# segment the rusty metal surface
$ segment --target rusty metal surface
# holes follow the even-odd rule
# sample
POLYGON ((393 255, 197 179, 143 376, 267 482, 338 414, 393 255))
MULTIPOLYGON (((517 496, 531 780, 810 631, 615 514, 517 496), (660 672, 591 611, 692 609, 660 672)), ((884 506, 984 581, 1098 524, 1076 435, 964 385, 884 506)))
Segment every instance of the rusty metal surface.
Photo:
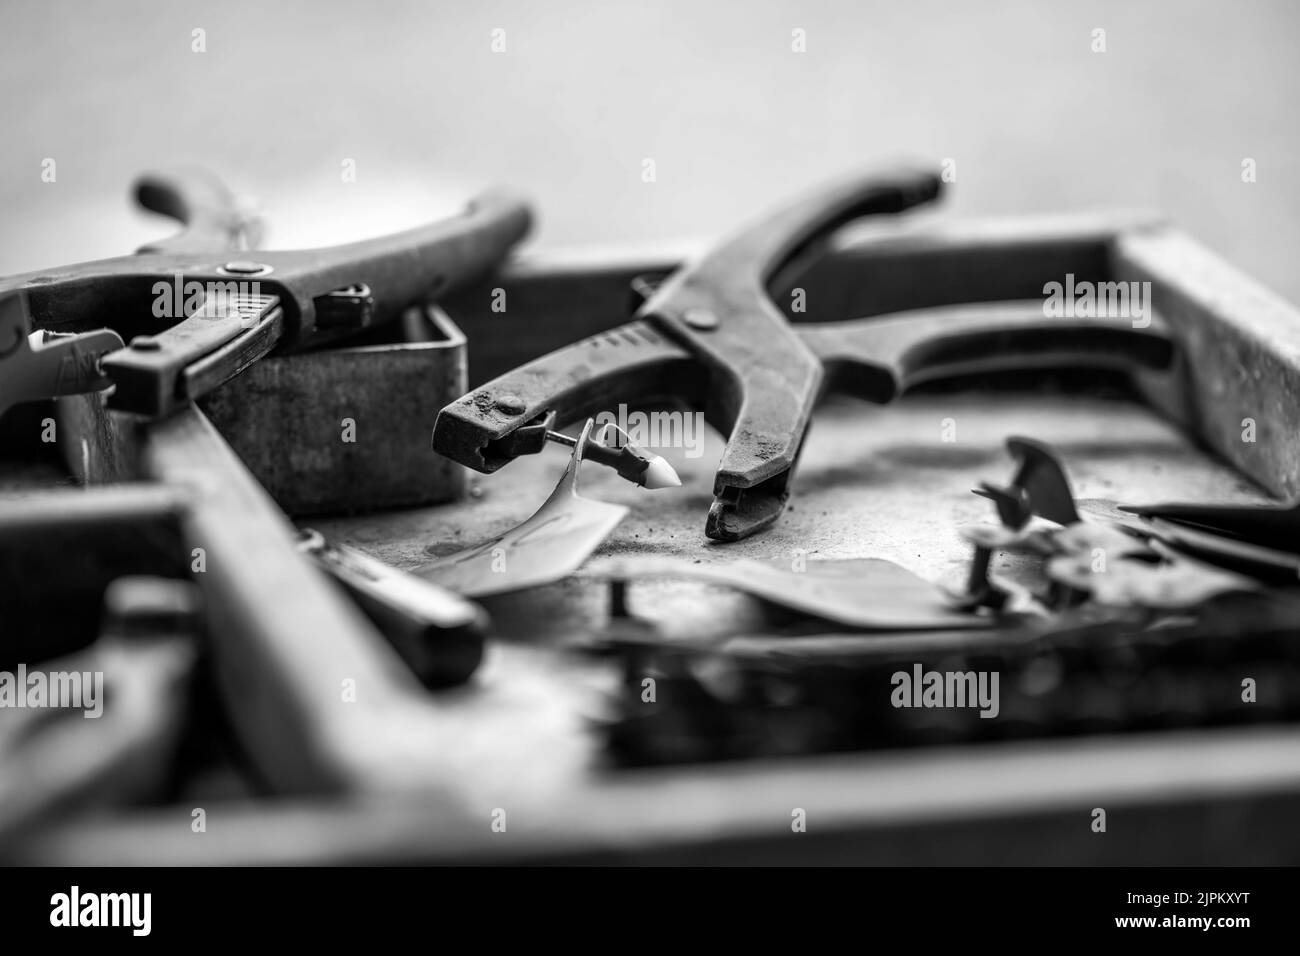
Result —
MULTIPOLYGON (((171 818, 150 812, 105 822, 76 822, 20 849, 44 860, 119 862, 470 860, 600 858, 708 862, 781 859, 790 806, 806 806, 836 842, 827 860, 866 862, 914 861, 918 841, 931 848, 946 828, 966 836, 933 851, 935 861, 984 860, 994 833, 1005 833, 1003 862, 1121 862, 1125 859, 1282 861, 1292 853, 1269 828, 1232 826, 1233 839, 1213 844, 1164 838, 1152 844, 1073 839, 1081 796, 1135 813, 1200 822, 1238 811, 1248 797, 1257 814, 1284 812, 1281 794, 1294 792, 1294 731, 1267 729, 1069 741, 917 755, 865 755, 646 772, 606 770, 590 723, 616 678, 607 664, 561 652, 560 646, 606 621, 607 583, 581 571, 575 580, 489 601, 500 634, 470 686, 438 698, 435 715, 419 722, 420 774, 443 782, 455 797, 367 798, 360 802, 231 807, 229 836, 218 846, 171 839, 171 818), (514 841, 493 843, 486 822, 494 806, 510 808, 514 841)), ((736 554, 775 559, 803 549, 813 558, 885 556, 932 580, 961 579, 968 553, 957 526, 993 516, 991 503, 970 493, 976 479, 1005 477, 1011 465, 1002 443, 1010 432, 1049 438, 1064 455, 1084 508, 1148 493, 1240 501, 1265 500, 1259 489, 1195 447, 1171 426, 1135 403, 1097 395, 966 393, 910 396, 887 408, 837 400, 816 413, 791 512, 780 526, 742 542, 720 546, 705 540, 696 516, 722 442, 712 435, 699 459, 668 451, 685 484, 679 492, 650 494, 596 468, 586 493, 628 505, 632 512, 598 554, 672 554, 708 563, 736 554), (942 441, 942 419, 956 419, 956 442, 942 441)), ((568 457, 558 449, 476 482, 480 493, 461 504, 316 522, 327 535, 406 568, 498 533, 528 517, 537 489, 557 481, 568 457)), ((654 624, 667 640, 699 642, 767 627, 752 600, 708 585, 645 582, 629 592, 632 613, 654 624)), ((1014 575, 1015 561, 1007 557, 996 570, 1014 575)))
MULTIPOLYGON (((684 480, 682 489, 649 494, 611 475, 592 472, 586 486, 589 495, 629 506, 630 513, 595 557, 665 553, 701 563, 739 558, 791 559, 800 554, 816 559, 879 557, 894 561, 932 581, 960 586, 971 551, 957 529, 965 522, 993 519, 993 505, 970 492, 980 479, 1004 477, 1012 465, 1002 445, 1008 433, 1049 439, 1065 458, 1081 499, 1121 500, 1176 488, 1183 498, 1248 502, 1268 500, 1266 494, 1224 464, 1209 458, 1169 423, 1133 401, 1091 395, 957 394, 907 396, 894 406, 880 407, 845 399, 832 401, 816 413, 786 521, 750 539, 725 545, 708 541, 698 523, 699 508, 711 498, 713 465, 721 451, 721 439, 711 431, 699 457, 688 457, 685 449, 661 450, 684 480), (946 418, 954 424, 956 441, 944 442, 946 418)), ((538 489, 552 486, 563 469, 566 456, 559 452, 519 460, 515 467, 473 481, 474 494, 460 505, 317 522, 323 532, 406 569, 489 538, 523 521, 533 509, 538 489)), ((606 585, 579 572, 575 580, 493 602, 494 619, 507 640, 541 646, 605 623, 606 585)), ((632 613, 648 617, 672 640, 704 639, 754 628, 760 622, 750 601, 717 589, 684 582, 648 582, 631 587, 632 613)), ((1008 557, 994 565, 997 572, 1015 571, 1008 557)), ((510 657, 509 646, 494 651, 510 657)), ((557 685, 561 698, 572 693, 557 685)))
POLYGON ((203 410, 253 474, 285 511, 295 516, 407 507, 459 499, 466 489, 465 471, 429 448, 428 430, 439 409, 466 390, 466 348, 464 335, 437 307, 424 310, 423 340, 334 349, 264 359, 208 397, 203 410))
POLYGON ((1117 238, 1112 251, 1113 270, 1117 279, 1151 283, 1156 307, 1181 337, 1186 352, 1202 360, 1187 364, 1190 381, 1184 415, 1190 427, 1218 453, 1280 497, 1300 497, 1300 446, 1295 425, 1300 418, 1300 311, 1186 235, 1171 229, 1138 232, 1117 238))

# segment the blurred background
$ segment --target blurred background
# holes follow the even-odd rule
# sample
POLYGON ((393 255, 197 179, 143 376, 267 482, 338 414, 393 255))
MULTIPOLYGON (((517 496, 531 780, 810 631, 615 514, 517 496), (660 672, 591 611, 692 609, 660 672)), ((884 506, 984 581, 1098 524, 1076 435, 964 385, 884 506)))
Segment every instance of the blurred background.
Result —
POLYGON ((0 11, 0 275, 126 252, 169 228, 131 207, 127 185, 143 169, 199 161, 262 202, 273 247, 326 244, 402 228, 453 211, 473 190, 498 181, 522 186, 539 205, 539 244, 583 244, 714 235, 781 194, 864 161, 905 155, 957 164, 945 214, 966 216, 1136 206, 1160 211, 1289 299, 1300 302, 1300 274, 1291 265, 1300 243, 1300 151, 1294 117, 1300 94, 1300 4, 1279 0, 1041 3, 920 0, 730 0, 615 3, 580 0, 485 2, 119 2, 6 0, 0 11), (1241 182, 1245 158, 1256 160, 1257 182, 1241 182), (45 159, 55 159, 56 182, 41 181, 45 159), (642 181, 643 160, 655 161, 655 183, 642 181), (804 30, 806 53, 792 51, 794 30, 804 30), (1105 31, 1105 52, 1093 52, 1097 28, 1105 31), (354 161, 355 183, 340 175, 346 160, 354 161))

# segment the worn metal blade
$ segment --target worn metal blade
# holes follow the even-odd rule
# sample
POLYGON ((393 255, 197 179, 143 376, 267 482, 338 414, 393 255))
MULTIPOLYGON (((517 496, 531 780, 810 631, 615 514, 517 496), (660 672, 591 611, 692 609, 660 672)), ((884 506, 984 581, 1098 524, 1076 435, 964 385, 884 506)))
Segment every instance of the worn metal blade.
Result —
POLYGON ((501 536, 473 548, 451 554, 416 569, 413 573, 466 596, 479 597, 543 585, 562 579, 578 568, 599 546, 628 512, 628 507, 584 498, 578 494, 578 475, 594 423, 589 419, 579 438, 566 471, 547 501, 527 521, 501 536))

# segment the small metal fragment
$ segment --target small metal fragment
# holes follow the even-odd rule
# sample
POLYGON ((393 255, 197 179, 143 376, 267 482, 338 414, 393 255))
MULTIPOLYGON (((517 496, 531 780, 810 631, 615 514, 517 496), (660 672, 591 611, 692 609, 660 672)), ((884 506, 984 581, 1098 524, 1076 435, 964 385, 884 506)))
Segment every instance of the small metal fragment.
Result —
POLYGON ((1021 528, 1036 514, 1063 525, 1075 524, 1080 520, 1067 477, 1056 453, 1046 444, 1027 438, 1014 436, 1007 439, 1007 449, 1018 462, 1018 467, 1009 485, 1005 487, 982 483, 975 493, 993 500, 1003 523, 1013 528, 1021 528))
POLYGON ((1101 571, 1087 554, 1065 555, 1048 561, 1047 572, 1053 580, 1086 593, 1099 604, 1115 607, 1136 607, 1161 610, 1181 610, 1193 608, 1217 596, 1260 590, 1259 581, 1193 560, 1156 542, 1152 546, 1164 560, 1158 564, 1127 558, 1101 565, 1101 571))
POLYGON ((466 596, 485 596, 544 585, 562 579, 582 564, 626 515, 628 507, 581 497, 578 493, 578 472, 590 446, 593 421, 589 420, 576 442, 569 466, 547 501, 525 523, 483 544, 444 557, 415 570, 418 575, 466 596))

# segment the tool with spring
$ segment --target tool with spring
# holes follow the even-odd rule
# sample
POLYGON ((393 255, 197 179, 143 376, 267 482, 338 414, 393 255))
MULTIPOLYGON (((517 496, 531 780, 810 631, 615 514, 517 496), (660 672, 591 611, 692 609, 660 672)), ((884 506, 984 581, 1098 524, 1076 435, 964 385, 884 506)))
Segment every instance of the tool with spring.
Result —
POLYGON ((475 390, 441 411, 432 436, 434 449, 481 472, 492 472, 539 444, 512 440, 518 431, 555 419, 560 428, 621 404, 646 404, 669 399, 703 411, 709 423, 729 437, 717 471, 705 534, 719 540, 740 540, 777 520, 788 499, 791 478, 815 403, 828 390, 847 392, 874 402, 887 402, 908 387, 945 376, 1030 368, 1087 367, 1124 370, 1167 367, 1173 354, 1170 342, 1156 327, 1138 328, 1128 318, 1047 318, 1041 300, 965 305, 913 311, 863 320, 791 324, 768 295, 828 242, 836 228, 857 217, 898 213, 938 197, 940 177, 924 169, 849 176, 769 214, 655 285, 635 284, 646 296, 633 321, 539 358, 475 390))
POLYGON ((314 347, 400 315, 406 307, 431 299, 490 270, 527 234, 532 216, 524 201, 502 190, 478 196, 461 216, 392 235, 333 247, 293 251, 247 249, 259 230, 222 186, 201 174, 144 177, 137 186, 137 199, 146 208, 173 216, 186 225, 179 235, 144 247, 135 255, 78 264, 0 279, 0 366, 0 406, 114 385, 109 407, 155 416, 167 414, 212 391, 273 349, 298 350, 314 347), (81 333, 83 337, 30 345, 22 314, 43 334, 81 333))

